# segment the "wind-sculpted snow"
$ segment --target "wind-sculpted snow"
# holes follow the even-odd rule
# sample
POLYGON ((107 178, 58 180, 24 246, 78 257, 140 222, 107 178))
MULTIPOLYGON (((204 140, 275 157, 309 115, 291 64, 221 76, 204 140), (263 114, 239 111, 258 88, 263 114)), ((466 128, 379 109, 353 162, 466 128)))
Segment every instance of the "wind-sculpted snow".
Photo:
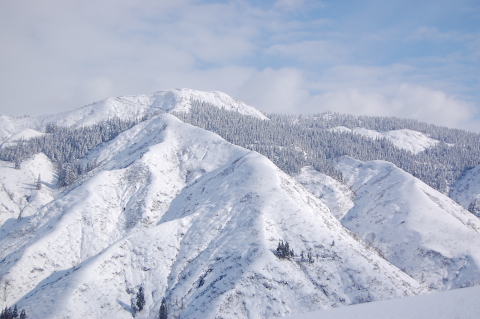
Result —
POLYGON ((262 119, 267 119, 261 112, 250 106, 240 101, 234 99, 224 93, 216 91, 212 92, 207 92, 188 89, 172 89, 162 91, 149 95, 136 95, 110 98, 79 108, 75 110, 57 114, 34 117, 13 117, 4 115, 0 115, 0 143, 4 142, 9 137, 23 129, 31 129, 43 131, 46 125, 53 122, 60 126, 79 127, 95 124, 113 118, 129 119, 136 118, 140 118, 154 114, 168 112, 188 112, 193 103, 206 103, 217 107, 262 119))
POLYGON ((363 239, 366 243, 379 249, 386 259, 416 279, 432 288, 441 290, 476 285, 480 280, 480 220, 446 196, 434 190, 415 178, 390 163, 381 161, 361 162, 343 156, 336 167, 341 170, 348 184, 355 192, 354 206, 341 220, 342 224, 363 239))
POLYGON ((475 215, 480 218, 480 164, 472 169, 467 171, 464 175, 454 186, 449 196, 469 211, 475 215))
POLYGON ((1 277, 9 281, 6 298, 9 305, 16 303, 32 318, 132 318, 131 302, 141 286, 145 290, 146 307, 136 318, 156 318, 162 299, 166 298, 171 316, 176 315, 186 318, 259 318, 304 312, 319 309, 417 294, 426 291, 423 286, 381 258, 376 252, 349 235, 324 204, 260 154, 230 144, 214 134, 183 123, 171 115, 160 115, 137 125, 92 151, 86 159, 97 158, 100 166, 55 195, 55 199, 38 211, 0 242, 1 277), (274 254, 280 240, 288 241, 295 252, 295 258, 281 259, 274 254), (310 253, 314 260, 300 259, 301 252, 310 253))

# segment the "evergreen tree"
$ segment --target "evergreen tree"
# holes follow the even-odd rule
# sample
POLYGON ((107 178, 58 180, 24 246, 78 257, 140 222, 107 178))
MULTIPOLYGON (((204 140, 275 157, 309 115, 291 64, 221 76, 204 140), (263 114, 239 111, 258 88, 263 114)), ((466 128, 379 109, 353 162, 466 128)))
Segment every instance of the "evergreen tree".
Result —
POLYGON ((168 319, 168 309, 165 297, 162 300, 159 312, 159 319, 168 319))
POLYGON ((22 309, 21 313, 20 314, 20 319, 26 319, 27 318, 25 309, 22 309))
POLYGON ((131 312, 133 317, 135 317, 137 312, 136 300, 132 298, 131 301, 131 312))
POLYGON ((136 306, 139 312, 141 312, 143 309, 146 302, 145 303, 145 298, 143 290, 143 287, 141 287, 140 286, 139 291, 136 296, 136 306))
POLYGON ((40 190, 42 186, 41 181, 41 175, 39 174, 35 184, 36 190, 40 190))

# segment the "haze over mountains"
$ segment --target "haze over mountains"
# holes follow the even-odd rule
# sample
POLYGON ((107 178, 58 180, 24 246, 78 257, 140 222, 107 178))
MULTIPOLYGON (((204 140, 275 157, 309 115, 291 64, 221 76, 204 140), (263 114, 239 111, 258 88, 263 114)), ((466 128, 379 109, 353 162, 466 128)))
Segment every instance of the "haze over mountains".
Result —
POLYGON ((35 117, 0 117, 0 256, 3 299, 8 307, 16 304, 32 318, 157 318, 163 301, 167 303, 169 317, 194 318, 266 318, 477 285, 480 279, 480 221, 476 215, 480 193, 477 134, 391 118, 357 118, 328 113, 314 116, 298 117, 265 114, 222 93, 183 89, 162 91, 155 94, 112 98, 65 113, 35 117), (135 302, 141 287, 145 293, 145 308, 135 313, 135 302), (287 242, 294 253, 283 256, 279 247, 287 242), (409 173, 387 161, 402 161, 409 173), (428 171, 443 173, 429 177, 428 171), (364 126, 348 127, 362 122, 364 126))

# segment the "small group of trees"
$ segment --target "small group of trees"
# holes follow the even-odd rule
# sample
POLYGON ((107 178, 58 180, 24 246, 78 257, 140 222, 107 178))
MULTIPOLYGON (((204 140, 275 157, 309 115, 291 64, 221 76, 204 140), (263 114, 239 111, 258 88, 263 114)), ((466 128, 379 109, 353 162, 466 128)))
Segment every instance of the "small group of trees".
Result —
POLYGON ((0 319, 25 319, 27 318, 25 309, 22 309, 19 315, 18 310, 16 304, 12 310, 11 306, 10 308, 5 307, 4 311, 3 309, 0 315, 0 319))
MULTIPOLYGON (((142 312, 144 308, 146 303, 144 291, 143 287, 141 286, 138 291, 136 295, 136 298, 132 299, 132 306, 131 304, 132 314, 134 318, 138 312, 142 312)), ((159 312, 158 318, 161 319, 168 319, 168 308, 166 299, 165 296, 162 300, 159 312)), ((2 318, 4 317, 0 318, 0 319, 4 319, 2 318)))
POLYGON ((280 241, 277 247, 276 251, 276 255, 280 258, 284 259, 287 258, 294 257, 294 253, 293 249, 290 249, 289 244, 286 240, 285 244, 283 241, 280 241))
POLYGON ((312 253, 310 252, 309 251, 306 255, 304 251, 302 251, 301 254, 301 261, 303 262, 314 263, 315 260, 312 253))
MULTIPOLYGON (((275 254, 278 257, 282 259, 287 259, 295 257, 293 248, 291 250, 289 244, 287 241, 283 242, 284 241, 280 240, 276 249, 275 254)), ((300 255, 300 261, 303 262, 307 262, 312 263, 316 260, 315 259, 312 253, 310 252, 305 253, 303 250, 300 255)), ((318 259, 318 254, 317 257, 318 259)))

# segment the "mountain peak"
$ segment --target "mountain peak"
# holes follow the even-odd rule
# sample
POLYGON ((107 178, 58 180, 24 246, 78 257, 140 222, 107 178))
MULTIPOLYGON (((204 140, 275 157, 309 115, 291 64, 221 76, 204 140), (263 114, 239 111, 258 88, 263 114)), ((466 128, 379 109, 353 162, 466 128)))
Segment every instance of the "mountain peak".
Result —
POLYGON ((163 110, 167 112, 188 112, 193 103, 198 102, 207 104, 228 110, 237 112, 244 115, 248 115, 260 118, 261 119, 267 119, 267 117, 253 107, 241 101, 237 100, 222 92, 218 91, 201 91, 184 88, 179 89, 177 88, 157 92, 152 95, 152 102, 151 107, 163 110))
POLYGON ((119 118, 124 119, 139 118, 160 113, 181 112, 188 112, 193 105, 207 105, 216 107, 261 119, 269 119, 255 108, 241 101, 237 100, 222 92, 216 91, 209 92, 183 88, 181 89, 172 89, 164 90, 148 95, 131 95, 116 97, 111 97, 73 110, 60 113, 28 118, 22 118, 6 116, 0 116, 0 144, 17 132, 24 129, 30 129, 42 131, 48 123, 54 122, 60 126, 82 127, 95 124, 110 118, 119 118))

